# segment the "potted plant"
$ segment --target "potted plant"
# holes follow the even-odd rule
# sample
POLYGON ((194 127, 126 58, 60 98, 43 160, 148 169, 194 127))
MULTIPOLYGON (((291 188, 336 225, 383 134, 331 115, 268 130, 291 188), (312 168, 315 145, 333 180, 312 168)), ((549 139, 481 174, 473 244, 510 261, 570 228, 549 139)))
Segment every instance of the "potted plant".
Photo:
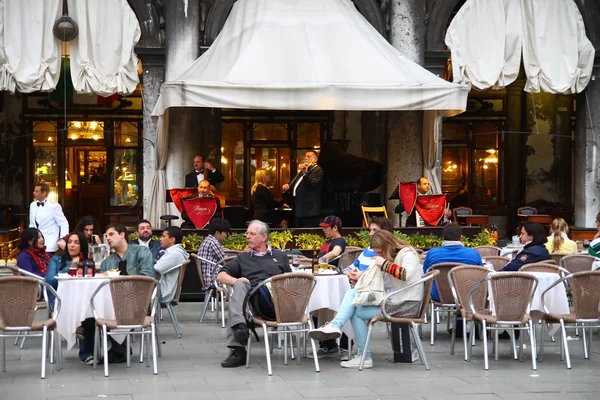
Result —
POLYGON ((197 235, 199 234, 194 233, 190 233, 190 234, 185 235, 182 240, 181 244, 184 249, 189 250, 197 251, 199 248, 204 239, 204 237, 197 235))
POLYGON ((301 250, 304 256, 312 258, 316 256, 319 250, 325 242, 325 238, 318 234, 308 233, 300 233, 295 239, 295 244, 297 248, 301 250))
POLYGON ((269 238, 270 243, 273 248, 281 250, 285 250, 288 244, 292 241, 293 237, 291 230, 285 230, 283 231, 275 231, 270 233, 269 238))
POLYGON ((247 245, 247 241, 244 233, 229 233, 228 237, 222 242, 222 247, 233 250, 243 250, 247 245))

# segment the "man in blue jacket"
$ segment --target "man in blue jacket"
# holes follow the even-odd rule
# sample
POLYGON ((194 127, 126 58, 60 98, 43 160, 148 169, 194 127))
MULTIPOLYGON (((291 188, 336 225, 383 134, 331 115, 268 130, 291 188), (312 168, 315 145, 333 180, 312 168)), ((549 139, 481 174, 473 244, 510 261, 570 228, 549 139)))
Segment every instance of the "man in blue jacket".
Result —
MULTIPOLYGON (((453 223, 449 223, 443 227, 443 236, 444 240, 441 247, 432 249, 428 251, 423 265, 423 270, 424 274, 432 265, 445 262, 454 262, 471 265, 477 265, 482 266, 483 264, 481 257, 475 249, 464 247, 461 241, 462 235, 462 226, 453 223)), ((440 301, 439 295, 434 281, 432 288, 431 298, 436 301, 440 301)))

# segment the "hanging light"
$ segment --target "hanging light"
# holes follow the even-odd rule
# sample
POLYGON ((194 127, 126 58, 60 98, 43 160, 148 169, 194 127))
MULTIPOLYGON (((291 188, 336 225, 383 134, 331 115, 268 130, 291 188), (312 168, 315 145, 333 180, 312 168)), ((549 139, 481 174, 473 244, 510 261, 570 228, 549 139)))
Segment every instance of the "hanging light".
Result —
POLYGON ((68 15, 68 5, 67 0, 63 0, 63 15, 55 23, 53 27, 53 32, 56 37, 60 40, 66 42, 70 42, 78 36, 78 26, 76 22, 68 15))

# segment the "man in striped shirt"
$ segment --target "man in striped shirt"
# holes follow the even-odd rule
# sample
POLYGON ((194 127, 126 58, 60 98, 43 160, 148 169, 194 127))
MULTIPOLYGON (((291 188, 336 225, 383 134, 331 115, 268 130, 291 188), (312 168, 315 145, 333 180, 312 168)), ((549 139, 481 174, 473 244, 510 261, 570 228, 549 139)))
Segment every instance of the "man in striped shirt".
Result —
POLYGON ((220 268, 215 264, 224 258, 225 254, 221 248, 221 244, 228 235, 231 229, 231 225, 227 220, 218 218, 212 219, 207 227, 208 231, 208 235, 201 244, 198 250, 198 256, 204 259, 212 261, 214 264, 205 261, 201 261, 201 268, 205 286, 204 290, 215 286, 215 280, 220 268))

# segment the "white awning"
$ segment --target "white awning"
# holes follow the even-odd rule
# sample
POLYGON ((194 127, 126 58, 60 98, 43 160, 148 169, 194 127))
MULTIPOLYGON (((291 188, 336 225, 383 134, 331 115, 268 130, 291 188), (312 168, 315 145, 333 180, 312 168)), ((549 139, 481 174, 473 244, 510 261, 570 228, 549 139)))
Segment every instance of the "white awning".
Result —
POLYGON ((108 96, 116 93, 129 94, 135 90, 139 82, 137 67, 137 58, 134 52, 134 46, 140 39, 141 31, 137 18, 126 0, 68 0, 69 14, 77 22, 79 29, 79 35, 71 42, 70 53, 71 62, 70 67, 74 89, 79 93, 93 93, 103 96, 108 96))
POLYGON ((164 83, 152 116, 163 115, 168 107, 201 107, 300 110, 444 110, 446 115, 456 114, 465 110, 469 86, 449 83, 404 57, 380 35, 358 11, 350 0, 240 0, 235 3, 222 30, 210 49, 191 65, 178 79, 164 83))
POLYGON ((570 94, 581 92, 587 85, 591 77, 595 52, 592 44, 586 37, 584 23, 577 7, 573 0, 468 0, 461 8, 449 26, 446 36, 446 44, 451 49, 454 81, 462 83, 468 82, 478 89, 497 88, 505 87, 516 79, 520 66, 522 53, 525 71, 527 76, 526 91, 570 94))
POLYGON ((60 45, 54 36, 52 31, 54 23, 60 17, 60 0, 2 0, 0 4, 0 90, 17 91, 24 93, 53 90, 57 85, 60 75, 60 45))

